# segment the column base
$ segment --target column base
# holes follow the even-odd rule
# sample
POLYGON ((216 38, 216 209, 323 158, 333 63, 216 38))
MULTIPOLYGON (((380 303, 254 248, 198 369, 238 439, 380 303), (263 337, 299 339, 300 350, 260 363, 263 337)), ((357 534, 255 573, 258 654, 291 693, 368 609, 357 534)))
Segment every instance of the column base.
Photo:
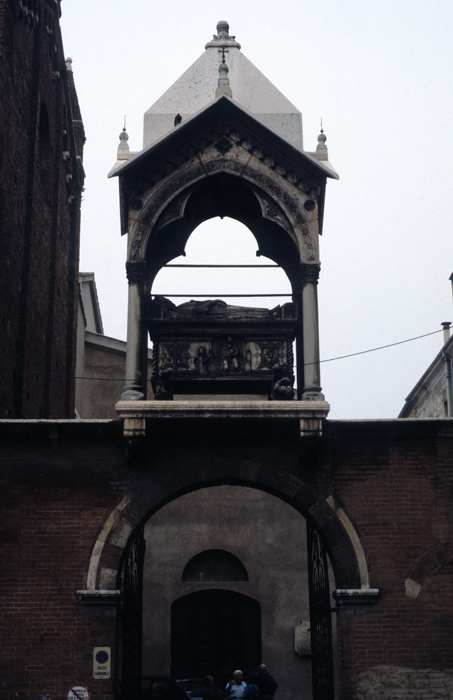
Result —
POLYGON ((137 401, 144 400, 144 393, 137 389, 130 389, 128 388, 122 393, 120 401, 137 401))
POLYGON ((325 401, 325 397, 321 390, 321 386, 312 385, 308 385, 304 387, 302 395, 301 400, 316 401, 325 401))

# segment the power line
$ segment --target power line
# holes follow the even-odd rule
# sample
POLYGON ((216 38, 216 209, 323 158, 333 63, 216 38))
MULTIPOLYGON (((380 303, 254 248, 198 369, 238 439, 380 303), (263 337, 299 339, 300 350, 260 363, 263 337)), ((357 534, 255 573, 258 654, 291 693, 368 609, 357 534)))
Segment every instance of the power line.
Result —
MULTIPOLYGON (((384 349, 413 341, 436 334, 444 331, 440 328, 439 330, 411 338, 382 346, 377 347, 362 351, 332 358, 329 358, 324 360, 320 360, 320 363, 323 363, 343 359, 360 355, 384 349)), ((307 363, 303 365, 306 366, 310 364, 317 364, 315 363, 307 363)))
POLYGON ((170 298, 203 298, 210 297, 235 298, 250 297, 254 298, 263 297, 291 297, 293 293, 289 292, 287 293, 248 293, 226 294, 190 294, 156 294, 155 296, 170 298))
MULTIPOLYGON (((444 331, 441 329, 429 333, 413 337, 408 339, 358 352, 326 359, 318 361, 320 363, 324 363, 348 358, 381 350, 410 342, 430 336, 444 331)), ((113 381, 122 382, 127 384, 129 380, 122 378, 96 377, 83 377, 75 376, 74 380, 101 381, 113 381)), ((43 373, 30 370, 26 371, 25 370, 19 373, 22 374, 32 374, 36 376, 50 376, 56 379, 66 379, 68 375, 59 375, 43 373)), ((304 367, 318 363, 312 362, 310 363, 304 363, 304 367)), ((295 369, 298 366, 294 366, 295 369)))

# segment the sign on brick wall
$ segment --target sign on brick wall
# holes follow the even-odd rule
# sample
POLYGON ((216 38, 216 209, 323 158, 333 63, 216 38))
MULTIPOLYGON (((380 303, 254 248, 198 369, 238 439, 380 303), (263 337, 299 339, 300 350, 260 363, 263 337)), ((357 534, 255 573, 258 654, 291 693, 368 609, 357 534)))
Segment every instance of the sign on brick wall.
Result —
POLYGON ((111 666, 111 647, 95 647, 93 651, 93 677, 96 679, 106 679, 110 678, 111 666))

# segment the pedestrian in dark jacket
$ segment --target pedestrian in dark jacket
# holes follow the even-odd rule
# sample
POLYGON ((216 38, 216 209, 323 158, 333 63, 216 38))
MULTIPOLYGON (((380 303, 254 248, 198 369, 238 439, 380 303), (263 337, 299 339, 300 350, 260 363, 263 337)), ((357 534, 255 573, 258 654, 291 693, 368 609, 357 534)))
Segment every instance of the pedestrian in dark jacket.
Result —
POLYGON ((249 683, 242 696, 242 700, 258 700, 259 696, 259 685, 258 687, 259 679, 259 674, 255 671, 251 671, 249 679, 249 683))
POLYGON ((277 689, 278 685, 269 673, 265 664, 261 664, 258 668, 259 677, 258 684, 260 692, 259 693, 259 700, 272 700, 277 689))

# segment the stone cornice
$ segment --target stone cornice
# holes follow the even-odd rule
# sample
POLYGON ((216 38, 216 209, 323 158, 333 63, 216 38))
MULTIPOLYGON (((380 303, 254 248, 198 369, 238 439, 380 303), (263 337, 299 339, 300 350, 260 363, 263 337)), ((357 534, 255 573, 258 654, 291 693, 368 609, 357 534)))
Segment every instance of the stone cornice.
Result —
MULTIPOLYGON (((126 162, 131 165, 140 160, 142 169, 147 170, 148 176, 153 183, 157 182, 206 149, 212 145, 219 151, 219 156, 225 156, 235 144, 239 146, 262 162, 300 190, 312 196, 318 195, 322 181, 318 178, 325 178, 327 174, 319 173, 312 169, 310 164, 299 162, 297 155, 285 151, 280 144, 266 142, 258 130, 252 129, 246 124, 240 126, 236 121, 230 117, 221 116, 216 121, 195 134, 188 134, 184 141, 177 144, 168 144, 168 148, 161 152, 157 147, 152 159, 152 166, 150 170, 143 152, 126 162)), ((123 177, 124 166, 120 172, 116 171, 111 176, 123 177)), ((135 167, 128 175, 136 177, 135 167)), ((286 143, 283 139, 275 135, 281 142, 286 143)), ((292 150, 297 151, 293 147, 287 144, 292 150)), ((301 156, 305 155, 300 151, 301 156)))

